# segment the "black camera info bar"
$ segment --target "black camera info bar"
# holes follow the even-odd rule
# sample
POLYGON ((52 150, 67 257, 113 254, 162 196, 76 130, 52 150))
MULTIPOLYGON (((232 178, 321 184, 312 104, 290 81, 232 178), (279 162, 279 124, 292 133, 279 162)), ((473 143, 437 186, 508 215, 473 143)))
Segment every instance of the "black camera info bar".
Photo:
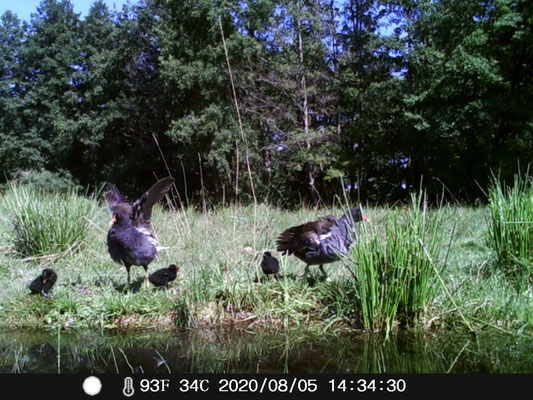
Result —
POLYGON ((245 399, 252 396, 256 399, 268 398, 303 399, 318 399, 330 395, 337 399, 374 398, 412 398, 437 392, 443 395, 490 395, 495 396, 508 394, 510 390, 518 393, 527 388, 531 380, 532 374, 330 374, 170 374, 166 375, 138 374, 97 374, 93 375, 73 374, 1 374, 0 379, 5 393, 12 393, 23 398, 27 396, 37 396, 41 399, 54 398, 59 394, 68 398, 79 399, 83 398, 106 399, 208 399, 215 395, 219 398, 245 399))

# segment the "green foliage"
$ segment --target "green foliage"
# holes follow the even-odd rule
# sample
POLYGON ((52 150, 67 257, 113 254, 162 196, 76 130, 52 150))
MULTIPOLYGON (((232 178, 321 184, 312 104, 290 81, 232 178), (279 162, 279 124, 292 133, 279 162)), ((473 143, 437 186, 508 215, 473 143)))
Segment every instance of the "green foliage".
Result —
POLYGON ((88 233, 88 228, 95 211, 96 206, 94 201, 79 196, 72 188, 64 193, 56 192, 52 193, 42 190, 12 184, 10 190, 2 196, 1 205, 4 222, 9 227, 5 232, 9 243, 17 254, 23 257, 44 257, 50 259, 56 258, 68 252, 70 253, 78 251, 85 243, 88 233))
POLYGON ((385 219, 384 232, 382 236, 371 224, 361 224, 361 234, 356 245, 351 247, 350 252, 354 263, 347 266, 354 275, 354 296, 355 309, 360 310, 364 328, 374 331, 384 331, 388 334, 392 331, 396 322, 411 325, 422 317, 435 296, 437 287, 436 273, 434 264, 439 258, 442 248, 443 228, 442 215, 437 211, 428 211, 425 195, 412 196, 412 209, 389 210, 385 219))
POLYGON ((533 9, 530 0, 501 0, 475 3, 467 0, 382 2, 371 0, 333 2, 328 0, 252 0, 221 2, 214 0, 139 1, 112 13, 102 1, 95 1, 85 20, 76 15, 69 0, 43 0, 29 22, 22 22, 9 11, 0 20, 0 162, 4 169, 1 179, 6 182, 19 171, 68 171, 80 185, 97 185, 101 181, 123 182, 123 191, 131 195, 152 182, 154 176, 173 175, 182 198, 195 202, 201 196, 215 202, 251 199, 251 180, 258 199, 291 207, 303 203, 330 203, 347 188, 351 197, 374 202, 404 200, 417 189, 422 176, 429 197, 438 196, 444 183, 447 195, 456 200, 476 201, 491 178, 488 170, 497 168, 506 180, 513 175, 517 159, 533 160, 532 112, 533 9), (346 188, 330 184, 341 177, 346 188), (235 99, 242 119, 238 121, 235 99))
POLYGON ((76 181, 68 171, 61 170, 57 172, 53 172, 45 170, 40 170, 38 171, 20 171, 13 177, 17 184, 38 192, 68 192, 74 190, 79 190, 80 188, 76 181))
POLYGON ((506 276, 523 288, 533 281, 533 190, 532 177, 527 173, 523 175, 519 173, 514 176, 513 186, 501 182, 497 177, 493 177, 493 183, 488 192, 490 215, 488 235, 488 242, 497 255, 497 263, 506 276))

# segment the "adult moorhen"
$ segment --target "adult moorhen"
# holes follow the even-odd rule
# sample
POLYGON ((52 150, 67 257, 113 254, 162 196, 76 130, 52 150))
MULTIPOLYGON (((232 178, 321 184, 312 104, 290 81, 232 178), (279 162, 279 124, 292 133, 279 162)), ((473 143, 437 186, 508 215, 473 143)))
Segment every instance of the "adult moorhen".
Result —
POLYGON ((177 274, 181 269, 174 264, 172 264, 167 268, 159 269, 151 274, 148 278, 149 281, 156 286, 167 286, 171 281, 176 280, 177 274))
POLYGON ((277 280, 280 276, 279 271, 280 267, 279 266, 279 262, 269 251, 265 251, 263 254, 263 258, 261 262, 261 266, 263 271, 267 276, 269 275, 273 275, 277 280))
POLYGON ((136 201, 129 203, 125 197, 121 195, 118 189, 113 184, 110 190, 105 196, 112 214, 111 227, 108 232, 107 239, 108 250, 111 257, 116 263, 123 263, 126 268, 128 285, 130 285, 130 269, 132 265, 142 265, 145 271, 144 278, 146 282, 148 271, 148 266, 157 256, 158 252, 164 248, 159 247, 157 238, 151 225, 151 215, 153 205, 163 198, 174 182, 174 178, 166 177, 157 182, 136 201))
POLYGON ((349 248, 355 239, 355 234, 358 229, 357 223, 363 220, 368 221, 369 219, 364 215, 359 207, 350 210, 338 219, 332 216, 328 216, 322 217, 317 220, 289 228, 280 234, 277 240, 277 250, 283 254, 293 254, 307 264, 305 270, 307 276, 310 265, 319 265, 321 271, 325 278, 327 276, 323 268, 323 264, 330 263, 338 260, 347 254, 349 248))
POLYGON ((51 290, 57 279, 57 275, 55 271, 51 269, 47 268, 42 271, 41 275, 36 278, 30 283, 29 288, 32 293, 40 294, 47 298, 49 297, 48 295, 51 290))

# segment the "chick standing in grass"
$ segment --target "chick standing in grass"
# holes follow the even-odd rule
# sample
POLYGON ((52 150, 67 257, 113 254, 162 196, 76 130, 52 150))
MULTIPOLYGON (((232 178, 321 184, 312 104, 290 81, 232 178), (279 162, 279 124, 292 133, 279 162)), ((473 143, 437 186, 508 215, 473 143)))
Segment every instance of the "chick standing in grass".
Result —
POLYGON ((49 297, 49 293, 51 290, 57 279, 57 274, 51 269, 44 269, 41 274, 41 275, 36 278, 30 283, 29 287, 32 293, 40 294, 47 298, 49 297))
POLYGON ((275 275, 273 276, 278 280, 280 276, 279 271, 279 261, 268 251, 267 251, 263 253, 263 258, 261 264, 262 269, 265 274, 268 275, 275 275))
POLYGON ((167 286, 171 281, 176 280, 177 274, 181 269, 174 264, 172 264, 167 268, 159 269, 151 274, 148 278, 149 281, 156 286, 167 286))

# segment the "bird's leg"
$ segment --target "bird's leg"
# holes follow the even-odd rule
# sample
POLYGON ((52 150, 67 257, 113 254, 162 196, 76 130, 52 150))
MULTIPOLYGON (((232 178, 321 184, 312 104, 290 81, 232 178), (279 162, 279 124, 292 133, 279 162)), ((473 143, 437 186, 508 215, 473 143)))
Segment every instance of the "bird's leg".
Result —
POLYGON ((147 287, 148 287, 148 267, 147 265, 143 265, 143 267, 145 271, 144 278, 144 282, 147 287))
POLYGON ((127 272, 127 284, 129 288, 130 286, 130 271, 131 265, 127 264, 125 264, 125 265, 127 272))
POLYGON ((319 267, 320 269, 320 270, 322 273, 325 279, 327 279, 327 273, 326 275, 324 268, 323 270, 323 266, 321 263, 319 267))
POLYGON ((307 277, 309 273, 309 264, 307 264, 304 271, 304 276, 307 277))

